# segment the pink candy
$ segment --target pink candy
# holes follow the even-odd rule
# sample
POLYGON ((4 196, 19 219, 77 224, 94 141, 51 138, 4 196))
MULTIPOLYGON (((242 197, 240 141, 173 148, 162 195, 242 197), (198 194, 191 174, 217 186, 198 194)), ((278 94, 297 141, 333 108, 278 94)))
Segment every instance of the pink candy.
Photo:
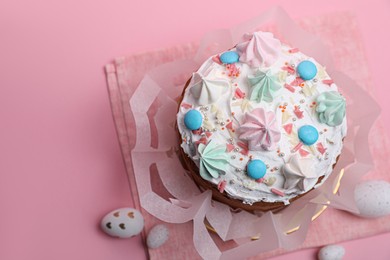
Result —
POLYGON ((218 186, 218 190, 222 193, 223 193, 226 186, 226 180, 223 180, 219 182, 217 188, 218 186))
POLYGON ((295 92, 295 88, 290 85, 286 83, 285 82, 284 87, 290 91, 290 92, 294 93, 295 92))
POLYGON ((279 196, 285 196, 285 194, 281 191, 277 189, 273 188, 271 188, 271 192, 279 196))

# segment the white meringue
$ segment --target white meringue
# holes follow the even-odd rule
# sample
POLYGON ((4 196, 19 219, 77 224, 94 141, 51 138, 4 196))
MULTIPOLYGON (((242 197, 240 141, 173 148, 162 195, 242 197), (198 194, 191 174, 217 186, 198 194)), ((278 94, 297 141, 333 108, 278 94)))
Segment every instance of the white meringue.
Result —
POLYGON ((309 158, 300 158, 299 154, 294 154, 290 159, 288 163, 285 164, 282 170, 285 178, 284 188, 288 190, 294 189, 296 187, 303 191, 308 191, 313 188, 317 181, 319 176, 318 177, 314 170, 313 160, 309 158))
POLYGON ((190 93, 196 98, 199 105, 206 105, 211 104, 217 101, 223 94, 227 93, 230 89, 230 84, 227 80, 223 79, 219 79, 214 77, 207 77, 209 76, 204 77, 198 73, 194 73, 190 85, 190 93))

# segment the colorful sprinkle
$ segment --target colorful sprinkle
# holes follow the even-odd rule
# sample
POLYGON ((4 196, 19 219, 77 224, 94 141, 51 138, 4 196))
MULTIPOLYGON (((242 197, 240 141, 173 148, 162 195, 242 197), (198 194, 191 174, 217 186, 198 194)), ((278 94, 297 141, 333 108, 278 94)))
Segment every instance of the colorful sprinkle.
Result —
POLYGON ((293 67, 289 66, 285 66, 281 68, 283 69, 282 70, 286 71, 291 74, 295 74, 295 69, 293 67))
POLYGON ((329 86, 333 84, 335 82, 331 79, 326 79, 328 80, 322 80, 322 83, 329 85, 329 86))
POLYGON ((209 138, 212 134, 212 132, 207 132, 209 131, 205 132, 205 135, 209 138))
POLYGON ((332 140, 328 139, 325 140, 330 144, 333 145, 334 143, 332 140))
POLYGON ((298 119, 302 119, 303 117, 303 111, 300 110, 299 106, 294 106, 294 111, 293 111, 295 115, 296 115, 298 119))
POLYGON ((287 52, 291 53, 295 53, 299 52, 299 49, 298 48, 295 48, 291 49, 287 52))
POLYGON ((289 134, 291 134, 293 126, 293 125, 294 124, 290 123, 283 126, 283 127, 285 131, 289 134))
POLYGON ((290 84, 290 85, 295 86, 300 86, 300 84, 301 84, 305 81, 301 78, 300 77, 296 77, 290 84))
POLYGON ((282 197, 286 195, 281 191, 277 189, 273 188, 271 188, 271 192, 277 195, 282 197))
POLYGON ((290 117, 291 119, 291 116, 287 111, 283 113, 282 116, 282 122, 283 124, 287 122, 290 117))
POLYGON ((256 180, 256 182, 261 183, 262 183, 266 180, 264 178, 260 178, 256 180))
POLYGON ((249 154, 249 151, 244 149, 240 151, 241 154, 246 156, 247 155, 249 154))
POLYGON ((233 128, 233 123, 231 120, 227 125, 226 123, 226 128, 230 130, 234 129, 233 128))
POLYGON ((213 57, 212 60, 218 64, 222 65, 222 63, 220 59, 219 55, 217 55, 213 57))
POLYGON ((293 153, 297 152, 303 145, 303 143, 299 142, 301 143, 299 143, 290 151, 293 153))
POLYGON ((242 142, 237 142, 237 145, 243 149, 248 150, 248 148, 247 144, 246 144, 242 142))
POLYGON ((182 107, 187 109, 192 108, 192 105, 184 102, 182 102, 181 104, 181 108, 182 107))
POLYGON ((245 97, 245 93, 243 92, 242 91, 240 88, 237 88, 235 91, 235 97, 239 99, 241 99, 245 97))
POLYGON ((276 182, 276 178, 275 177, 271 177, 267 179, 266 179, 265 183, 267 186, 271 186, 276 182))
POLYGON ((192 130, 192 133, 196 135, 201 135, 202 133, 202 129, 200 128, 196 130, 192 130))
POLYGON ((227 69, 229 73, 228 74, 229 77, 238 77, 240 75, 240 71, 239 68, 237 68, 235 64, 228 64, 227 66, 226 64, 226 69, 227 69))
POLYGON ((217 187, 218 187, 219 192, 222 193, 223 193, 226 186, 226 180, 223 180, 219 182, 217 187))
POLYGON ((284 86, 286 89, 293 93, 295 92, 295 88, 294 88, 290 85, 286 83, 285 82, 284 86))
POLYGON ((309 152, 303 149, 299 149, 299 153, 302 157, 306 157, 309 153, 309 152))
POLYGON ((317 150, 322 154, 324 154, 326 152, 327 148, 326 149, 320 141, 318 144, 317 142, 317 150))
POLYGON ((201 143, 205 145, 207 144, 207 138, 205 137, 200 138, 199 140, 194 143, 196 144, 200 144, 201 143))
POLYGON ((247 155, 249 154, 249 150, 247 144, 246 144, 242 142, 237 142, 237 145, 241 148, 243 149, 239 152, 243 155, 247 155))

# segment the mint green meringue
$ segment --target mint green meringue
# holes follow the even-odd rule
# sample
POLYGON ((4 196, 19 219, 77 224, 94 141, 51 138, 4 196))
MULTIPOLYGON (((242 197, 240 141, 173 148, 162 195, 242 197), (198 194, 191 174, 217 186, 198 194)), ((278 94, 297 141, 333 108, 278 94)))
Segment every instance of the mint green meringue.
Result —
POLYGON ((346 113, 346 105, 345 98, 343 98, 339 92, 335 91, 330 91, 323 93, 317 97, 317 105, 316 110, 318 114, 319 121, 326 124, 330 126, 337 126, 342 124, 344 118, 346 113))
POLYGON ((270 102, 272 102, 274 98, 275 94, 275 92, 279 90, 281 87, 276 76, 271 75, 270 71, 264 72, 263 72, 259 70, 252 76, 248 76, 249 83, 252 85, 252 91, 250 96, 250 100, 255 101, 259 103, 263 101, 270 102))
POLYGON ((217 142, 211 141, 206 145, 200 143, 198 147, 198 151, 200 156, 200 174, 202 178, 206 180, 210 180, 213 178, 218 178, 221 172, 225 172, 226 168, 228 164, 228 156, 226 152, 226 147, 219 145, 217 145, 217 142))

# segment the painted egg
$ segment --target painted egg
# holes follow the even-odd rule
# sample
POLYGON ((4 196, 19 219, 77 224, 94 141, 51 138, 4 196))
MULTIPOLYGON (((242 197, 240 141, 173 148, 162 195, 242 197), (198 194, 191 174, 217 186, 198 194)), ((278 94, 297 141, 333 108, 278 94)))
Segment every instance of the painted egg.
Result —
POLYGON ((101 227, 105 233, 109 235, 114 237, 125 238, 129 238, 134 236, 140 233, 143 229, 144 225, 144 221, 143 217, 139 211, 133 208, 122 208, 109 212, 101 221, 101 227))
POLYGON ((147 236, 147 240, 146 240, 148 248, 157 248, 161 246, 168 240, 169 236, 169 232, 168 228, 164 225, 163 224, 159 224, 159 225, 154 226, 149 232, 147 236))
POLYGON ((251 160, 247 165, 247 174, 252 178, 257 180, 258 179, 263 178, 266 173, 266 168, 267 170, 265 163, 261 160, 251 160))
POLYGON ((298 131, 298 136, 302 143, 303 143, 306 145, 312 145, 318 141, 319 136, 318 132, 316 128, 310 125, 305 125, 301 127, 300 127, 298 131))
POLYGON ((339 245, 327 245, 329 246, 322 247, 319 252, 318 255, 318 259, 321 260, 342 260, 345 254, 345 248, 339 245))
POLYGON ((355 199, 356 205, 360 212, 359 216, 367 218, 373 218, 385 216, 390 214, 390 183, 385 181, 377 180, 372 180, 361 183, 355 187, 355 199))
POLYGON ((308 60, 306 60, 301 62, 300 62, 298 66, 297 67, 297 71, 300 77, 305 80, 309 80, 313 79, 316 75, 317 73, 317 69, 316 65, 312 62, 308 60))
POLYGON ((192 109, 187 112, 184 117, 184 123, 186 127, 190 130, 195 130, 199 129, 202 125, 203 119, 201 114, 198 110, 192 109))
POLYGON ((229 52, 224 52, 224 53, 220 55, 220 61, 225 64, 230 64, 235 63, 239 61, 239 54, 237 52, 233 51, 227 51, 229 52))

